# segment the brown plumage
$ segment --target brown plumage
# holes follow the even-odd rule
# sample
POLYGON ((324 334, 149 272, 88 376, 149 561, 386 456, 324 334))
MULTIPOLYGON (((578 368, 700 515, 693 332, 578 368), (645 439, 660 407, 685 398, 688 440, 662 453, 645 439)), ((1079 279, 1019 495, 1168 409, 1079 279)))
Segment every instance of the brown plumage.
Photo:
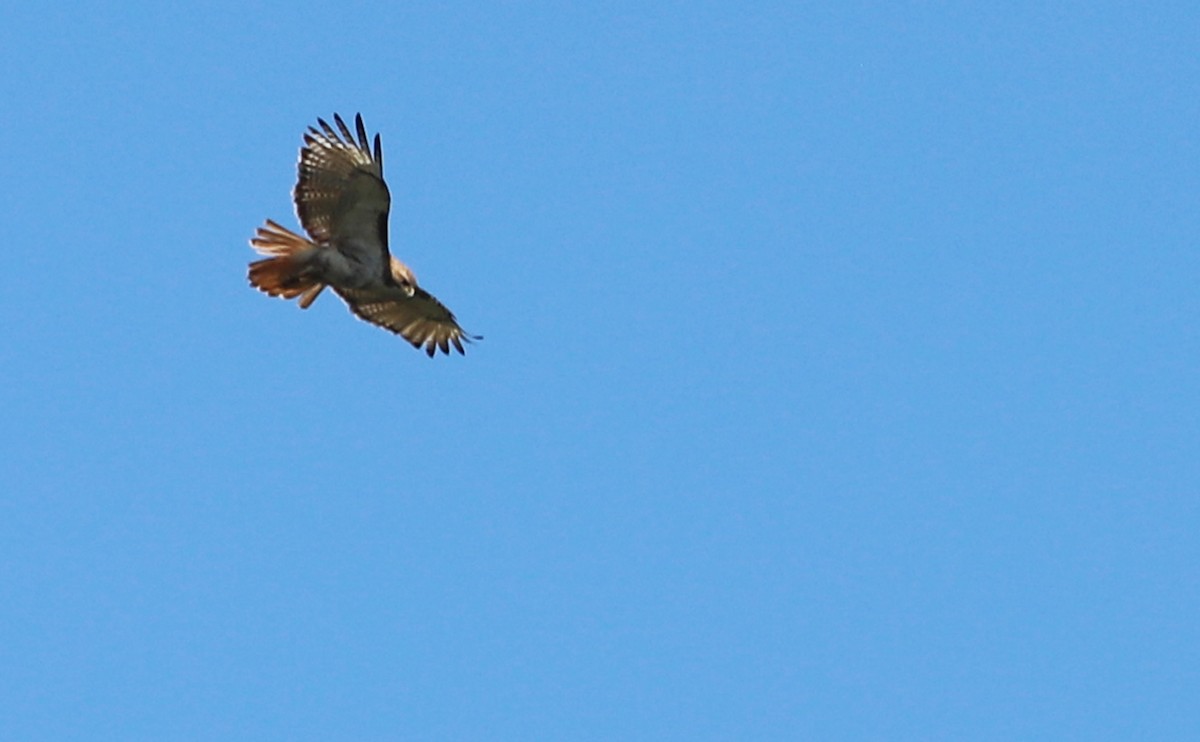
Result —
POLYGON ((451 347, 464 354, 464 344, 480 338, 467 334, 446 307, 418 285, 415 273, 390 253, 387 241, 387 218, 391 199, 383 179, 381 139, 376 133, 372 150, 360 115, 356 117, 356 138, 338 115, 334 117, 337 131, 322 119, 305 134, 298 167, 298 181, 293 193, 297 215, 309 239, 270 221, 258 229, 250 244, 267 258, 249 264, 249 283, 267 294, 287 299, 298 298, 301 309, 311 306, 327 284, 343 299, 356 316, 398 334, 432 357, 438 350, 448 354, 451 347))

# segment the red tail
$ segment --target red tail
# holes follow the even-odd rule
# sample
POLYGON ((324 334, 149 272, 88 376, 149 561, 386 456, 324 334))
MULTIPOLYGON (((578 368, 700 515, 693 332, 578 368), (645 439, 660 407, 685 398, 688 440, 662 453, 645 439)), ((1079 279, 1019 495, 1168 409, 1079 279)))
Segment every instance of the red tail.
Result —
POLYGON ((252 246, 262 254, 273 256, 250 263, 248 276, 251 284, 268 295, 290 299, 303 295, 299 303, 302 309, 310 306, 324 288, 324 284, 305 276, 306 258, 309 251, 318 248, 314 243, 272 221, 268 220, 265 226, 258 229, 255 237, 251 239, 252 246))

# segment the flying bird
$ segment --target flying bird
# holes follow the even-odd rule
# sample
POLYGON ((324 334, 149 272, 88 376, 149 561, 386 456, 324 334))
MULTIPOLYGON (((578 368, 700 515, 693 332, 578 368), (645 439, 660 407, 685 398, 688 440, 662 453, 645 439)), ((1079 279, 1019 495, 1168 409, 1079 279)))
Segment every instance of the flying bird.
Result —
POLYGON ((298 305, 306 310, 328 285, 359 318, 394 332, 431 357, 439 350, 448 355, 451 346, 464 355, 464 344, 482 338, 466 334, 451 311, 419 285, 413 271, 389 252, 387 235, 390 195, 383 177, 381 137, 377 132, 371 147, 361 115, 355 116, 356 138, 339 115, 333 116, 337 131, 322 119, 305 133, 298 166, 298 181, 292 194, 296 212, 307 238, 268 219, 249 243, 266 258, 250 263, 248 276, 251 285, 269 295, 290 299, 299 298, 298 305))

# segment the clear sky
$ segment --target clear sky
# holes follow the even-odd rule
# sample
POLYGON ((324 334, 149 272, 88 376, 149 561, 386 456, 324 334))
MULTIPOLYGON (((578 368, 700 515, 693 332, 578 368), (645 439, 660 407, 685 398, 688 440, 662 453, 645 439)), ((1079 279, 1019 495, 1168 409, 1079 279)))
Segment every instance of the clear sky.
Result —
POLYGON ((0 738, 8 740, 870 740, 1200 739, 1200 254, 1200 12, 1193 3, 446 3, 398 4, 102 3, 9 5, 0 28, 5 254, 0 296, 0 738), (324 296, 307 312, 247 287, 248 238, 265 217, 296 227, 290 199, 301 133, 319 117, 360 112, 385 145, 393 249, 481 341, 464 356, 428 358, 324 296))

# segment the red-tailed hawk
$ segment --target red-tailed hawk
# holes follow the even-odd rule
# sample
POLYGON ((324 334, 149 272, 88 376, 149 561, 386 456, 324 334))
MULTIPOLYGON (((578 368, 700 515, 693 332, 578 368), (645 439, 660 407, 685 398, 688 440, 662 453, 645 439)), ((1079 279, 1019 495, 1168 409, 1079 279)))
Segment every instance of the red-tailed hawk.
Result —
POLYGON ((304 135, 293 198, 299 221, 311 239, 301 236, 270 220, 258 230, 250 245, 267 258, 249 264, 249 282, 268 295, 291 299, 299 297, 299 307, 308 308, 328 284, 359 318, 392 331, 432 357, 439 349, 448 355, 451 345, 462 355, 464 344, 481 338, 466 334, 448 309, 418 285, 414 272, 389 253, 387 231, 390 195, 383 177, 381 139, 376 133, 372 151, 361 116, 356 116, 357 140, 338 114, 333 116, 338 132, 322 119, 304 135))

